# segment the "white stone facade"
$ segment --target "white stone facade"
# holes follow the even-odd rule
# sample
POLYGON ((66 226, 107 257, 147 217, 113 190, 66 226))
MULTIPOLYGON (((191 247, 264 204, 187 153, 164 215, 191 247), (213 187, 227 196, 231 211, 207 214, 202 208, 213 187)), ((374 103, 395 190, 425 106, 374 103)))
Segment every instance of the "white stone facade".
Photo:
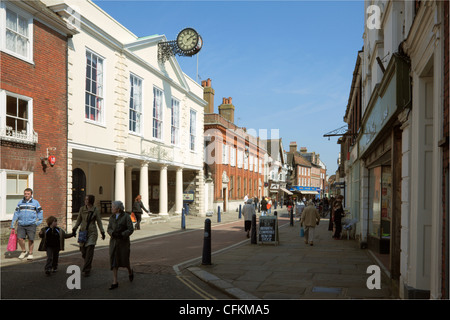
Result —
POLYGON ((183 191, 194 190, 194 206, 199 214, 204 214, 203 185, 203 112, 205 104, 202 87, 182 72, 177 60, 173 57, 164 63, 157 62, 158 41, 168 41, 163 34, 138 38, 92 2, 87 0, 77 1, 46 0, 42 1, 80 32, 70 40, 68 74, 69 107, 68 124, 69 167, 68 172, 68 217, 72 215, 74 183, 79 177, 72 176, 75 169, 79 167, 86 176, 85 193, 96 195, 96 205, 103 201, 122 200, 127 211, 131 211, 133 200, 137 194, 141 194, 144 205, 154 213, 166 215, 170 212, 180 215, 183 203, 183 191), (156 212, 152 206, 158 208, 156 212))

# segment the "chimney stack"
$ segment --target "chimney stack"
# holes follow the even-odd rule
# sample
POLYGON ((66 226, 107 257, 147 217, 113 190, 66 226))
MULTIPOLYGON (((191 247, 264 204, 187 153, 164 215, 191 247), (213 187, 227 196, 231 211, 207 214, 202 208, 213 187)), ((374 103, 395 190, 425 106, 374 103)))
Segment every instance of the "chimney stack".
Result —
POLYGON ((202 86, 204 89, 204 95, 203 99, 209 103, 205 106, 204 114, 210 113, 214 113, 214 94, 215 94, 214 90, 211 86, 211 79, 209 78, 206 80, 202 81, 202 86))
POLYGON ((223 98, 223 100, 222 104, 218 107, 219 109, 219 114, 226 119, 231 122, 234 123, 234 112, 235 108, 233 104, 232 103, 232 98, 230 97, 228 98, 223 98))
POLYGON ((290 142, 289 149, 289 153, 293 153, 297 151, 297 143, 295 142, 290 142))

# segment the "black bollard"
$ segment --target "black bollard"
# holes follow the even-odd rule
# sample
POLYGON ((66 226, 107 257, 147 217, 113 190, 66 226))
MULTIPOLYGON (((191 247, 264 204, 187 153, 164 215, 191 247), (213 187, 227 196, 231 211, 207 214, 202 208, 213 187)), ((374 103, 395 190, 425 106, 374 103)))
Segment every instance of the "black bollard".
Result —
POLYGON ((251 244, 257 244, 257 240, 256 223, 256 214, 253 214, 252 216, 251 233, 251 244))
POLYGON ((203 250, 202 261, 202 265, 211 265, 211 220, 206 218, 205 222, 204 233, 204 241, 203 250))
POLYGON ((241 203, 239 206, 239 218, 240 220, 242 216, 241 207, 241 203))
POLYGON ((220 207, 219 205, 218 207, 218 213, 217 222, 221 222, 220 207))
POLYGON ((293 212, 293 208, 292 206, 290 210, 289 209, 289 206, 288 209, 290 211, 290 220, 290 226, 294 226, 293 212))
POLYGON ((185 209, 183 206, 182 211, 181 227, 184 231, 186 227, 185 222, 185 209))

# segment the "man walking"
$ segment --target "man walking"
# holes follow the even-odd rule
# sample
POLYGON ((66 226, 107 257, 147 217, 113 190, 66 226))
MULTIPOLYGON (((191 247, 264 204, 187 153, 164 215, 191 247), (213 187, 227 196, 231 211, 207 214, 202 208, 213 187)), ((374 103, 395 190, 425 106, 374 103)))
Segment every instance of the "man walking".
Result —
POLYGON ((318 211, 315 207, 313 202, 309 199, 307 207, 304 210, 301 216, 300 222, 305 228, 305 243, 308 244, 308 243, 312 246, 313 246, 314 234, 315 226, 319 224, 320 219, 320 215, 318 211))
POLYGON ((243 208, 243 213, 245 222, 244 223, 244 229, 247 233, 247 238, 249 238, 251 229, 252 219, 253 215, 256 214, 255 208, 254 207, 252 203, 253 202, 252 199, 249 199, 243 208))
POLYGON ((32 197, 33 192, 31 188, 26 188, 24 191, 24 197, 18 204, 15 210, 10 228, 14 230, 15 221, 18 221, 17 233, 19 245, 22 250, 19 259, 24 259, 27 254, 25 247, 25 240, 28 235, 29 249, 27 260, 32 260, 33 258, 34 238, 35 240, 36 227, 42 223, 43 219, 43 212, 39 202, 32 197))

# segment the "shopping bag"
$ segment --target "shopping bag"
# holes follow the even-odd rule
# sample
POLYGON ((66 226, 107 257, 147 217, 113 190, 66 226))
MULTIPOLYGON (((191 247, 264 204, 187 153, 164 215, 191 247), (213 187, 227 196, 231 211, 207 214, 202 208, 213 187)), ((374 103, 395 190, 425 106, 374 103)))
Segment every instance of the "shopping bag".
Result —
POLYGON ((16 251, 17 247, 17 236, 15 232, 15 230, 12 230, 10 235, 7 247, 7 251, 13 252, 11 251, 16 251))
POLYGON ((300 229, 300 237, 304 237, 304 229, 302 226, 300 229))
POLYGON ((134 223, 136 223, 137 219, 136 221, 136 217, 133 211, 131 214, 131 221, 134 223))

